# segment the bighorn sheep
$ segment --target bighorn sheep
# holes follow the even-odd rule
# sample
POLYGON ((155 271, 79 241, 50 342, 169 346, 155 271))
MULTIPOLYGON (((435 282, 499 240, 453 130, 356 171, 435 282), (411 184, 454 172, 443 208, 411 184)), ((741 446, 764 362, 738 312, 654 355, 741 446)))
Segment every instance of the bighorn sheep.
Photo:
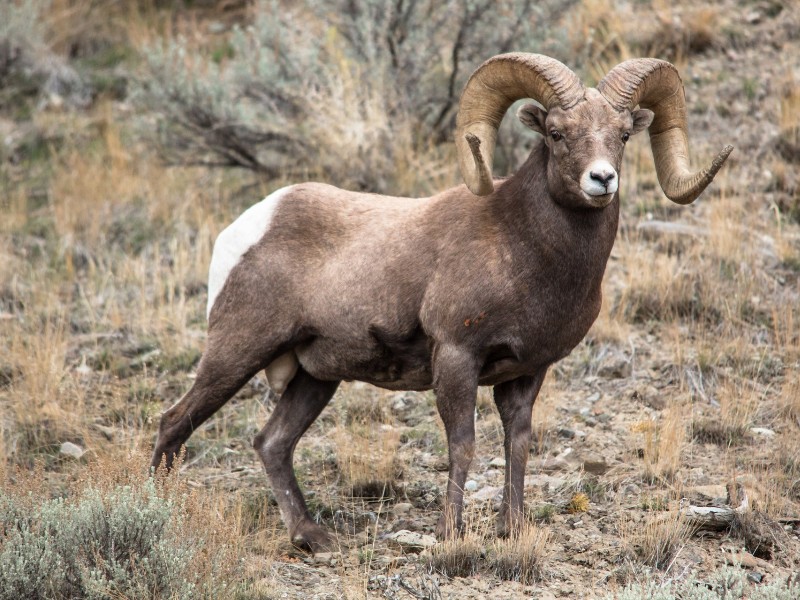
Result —
POLYGON ((456 139, 460 167, 466 184, 421 200, 351 192, 318 183, 297 184, 274 193, 252 207, 221 233, 215 244, 209 277, 208 342, 191 389, 162 416, 152 465, 170 464, 192 431, 218 410, 258 371, 265 368, 270 385, 280 394, 269 421, 254 439, 291 540, 314 551, 331 546, 331 536, 311 518, 293 472, 293 453, 298 440, 325 407, 341 380, 359 380, 393 390, 433 390, 446 433, 450 463, 445 505, 436 530, 440 538, 455 535, 461 526, 464 482, 474 453, 474 410, 478 385, 491 385, 505 431, 506 474, 497 532, 508 535, 520 528, 525 467, 529 452, 532 407, 549 366, 569 354, 589 330, 600 310, 602 278, 617 230, 619 173, 626 140, 648 127, 659 182, 666 196, 680 205, 692 202, 709 184, 733 148, 728 145, 705 171, 690 171, 684 89, 674 65, 655 59, 634 59, 618 65, 594 88, 587 88, 564 64, 543 55, 514 53, 493 57, 477 69, 465 86, 458 113, 456 139), (542 134, 523 166, 509 179, 493 179, 491 169, 497 129, 510 104, 521 98, 535 98, 544 108, 528 103, 517 112, 523 124, 542 134))

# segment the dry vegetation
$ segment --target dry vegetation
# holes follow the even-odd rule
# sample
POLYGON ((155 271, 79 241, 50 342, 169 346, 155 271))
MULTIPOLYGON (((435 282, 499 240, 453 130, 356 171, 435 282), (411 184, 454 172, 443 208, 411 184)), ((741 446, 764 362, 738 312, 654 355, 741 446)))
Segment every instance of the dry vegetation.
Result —
MULTIPOLYGON (((485 56, 505 49, 499 37, 458 57, 453 45, 428 49, 410 66, 415 50, 396 38, 399 61, 369 71, 350 54, 379 38, 347 28, 366 21, 328 14, 312 1, 292 10, 295 25, 305 18, 320 40, 315 56, 288 55, 316 68, 304 81, 284 80, 285 107, 263 89, 251 90, 269 111, 229 113, 207 78, 232 76, 253 12, 247 1, 131 2, 59 0, 48 3, 26 0, 0 5, 0 479, 2 515, 36 514, 48 499, 65 498, 64 515, 79 515, 93 493, 111 508, 123 498, 150 499, 181 531, 163 534, 177 562, 164 564, 167 581, 179 565, 181 539, 197 553, 182 583, 195 585, 189 596, 248 598, 496 598, 650 597, 669 598, 680 582, 735 580, 751 598, 771 584, 789 590, 800 569, 800 86, 797 2, 727 0, 723 3, 579 1, 543 3, 533 31, 516 31, 515 49, 553 53, 591 80, 628 56, 654 55, 675 61, 685 78, 694 155, 732 141, 737 150, 714 184, 692 207, 675 207, 661 196, 645 139, 630 143, 623 172, 621 228, 607 272, 603 313, 585 341, 549 374, 534 413, 535 440, 527 477, 528 526, 515 540, 495 540, 494 523, 503 477, 501 424, 488 392, 481 390, 477 416, 478 448, 466 495, 468 516, 463 538, 427 549, 396 546, 387 535, 402 530, 431 535, 445 484, 446 449, 432 394, 386 392, 358 384, 344 385, 298 447, 296 469, 315 515, 337 531, 341 552, 312 558, 291 548, 250 442, 272 410, 271 395, 260 375, 191 439, 179 476, 148 484, 143 460, 154 439, 159 414, 186 390, 205 342, 205 276, 215 235, 243 208, 286 181, 313 177, 379 192, 424 194, 458 182, 452 148, 446 142, 454 108, 447 90, 485 56), (222 140, 148 93, 147 80, 157 81, 153 47, 188 47, 177 84, 196 77, 198 98, 219 103, 213 119, 253 117, 222 140), (720 505, 730 481, 744 485, 752 509, 720 533, 698 532, 680 516, 681 503, 720 505), (293 169, 268 144, 245 165, 255 133, 280 133, 302 157, 293 169), (243 171, 186 164, 219 160, 226 140, 239 149, 226 161, 243 171), (397 71, 421 89, 422 98, 394 97, 397 71), (733 561, 742 581, 720 569, 733 561), (308 106, 288 93, 310 93, 308 106), (165 130, 164 117, 185 128, 165 130)), ((140 598, 142 569, 127 571, 146 551, 121 560, 126 579, 78 577, 88 597, 140 598)), ((500 164, 512 169, 524 153, 526 138, 507 123, 501 133, 500 164)), ((0 528, 0 562, 13 559, 10 532, 0 528)), ((151 587, 147 597, 181 597, 187 587, 151 587)), ((0 598, 19 597, 6 571, 0 574, 0 598)), ((532 3, 505 2, 502 21, 532 3)), ((452 32, 475 36, 466 20, 452 32)), ((25 527, 45 527, 31 516, 25 527)))

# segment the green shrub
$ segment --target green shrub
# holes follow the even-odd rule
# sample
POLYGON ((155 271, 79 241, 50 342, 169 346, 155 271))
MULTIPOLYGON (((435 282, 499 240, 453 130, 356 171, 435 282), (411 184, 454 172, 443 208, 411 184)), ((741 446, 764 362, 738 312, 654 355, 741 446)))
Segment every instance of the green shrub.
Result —
POLYGON ((21 499, 0 493, 0 600, 39 599, 56 600, 78 598, 96 599, 117 598, 168 598, 172 600, 219 596, 228 586, 223 573, 204 572, 210 562, 200 559, 201 555, 211 553, 213 560, 209 564, 227 565, 225 547, 204 544, 203 532, 189 524, 186 505, 162 492, 154 479, 149 479, 139 486, 119 485, 106 491, 89 486, 73 501, 62 499, 48 500, 38 503, 31 497, 21 499))
POLYGON ((143 105, 161 115, 161 147, 169 162, 243 167, 271 177, 319 177, 330 182, 373 191, 411 192, 409 183, 403 186, 402 174, 411 172, 420 178, 415 158, 451 137, 459 94, 470 72, 485 59, 497 53, 514 50, 542 52, 553 51, 558 42, 547 21, 575 0, 553 0, 537 3, 527 0, 416 0, 388 3, 377 0, 308 1, 300 3, 261 2, 255 10, 252 26, 234 30, 223 57, 211 47, 203 54, 182 39, 146 52, 148 70, 136 94, 143 105))
POLYGON ((707 577, 702 578, 692 577, 679 582, 669 581, 661 583, 654 579, 633 583, 616 593, 605 596, 604 600, 754 600, 794 600, 800 597, 800 580, 785 580, 775 579, 768 583, 758 585, 748 581, 747 572, 740 568, 726 566, 707 577))

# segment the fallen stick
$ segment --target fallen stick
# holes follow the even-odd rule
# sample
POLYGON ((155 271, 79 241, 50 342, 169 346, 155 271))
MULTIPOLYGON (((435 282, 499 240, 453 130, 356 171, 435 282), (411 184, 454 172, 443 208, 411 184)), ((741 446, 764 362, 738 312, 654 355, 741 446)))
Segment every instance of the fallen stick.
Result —
POLYGON ((682 498, 680 509, 687 521, 699 530, 721 531, 730 527, 736 516, 749 510, 749 500, 743 487, 739 484, 728 484, 728 506, 720 507, 711 506, 707 507, 696 506, 689 504, 684 508, 684 501, 689 502, 682 498), (734 507, 729 506, 738 502, 738 506, 734 507))

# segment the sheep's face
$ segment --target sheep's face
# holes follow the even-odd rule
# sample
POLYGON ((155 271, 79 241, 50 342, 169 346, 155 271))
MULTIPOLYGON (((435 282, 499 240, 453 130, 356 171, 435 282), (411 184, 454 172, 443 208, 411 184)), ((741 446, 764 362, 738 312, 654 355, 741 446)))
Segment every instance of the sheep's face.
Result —
POLYGON ((588 89, 584 100, 567 110, 556 107, 547 112, 533 104, 524 105, 518 112, 520 120, 527 126, 543 135, 549 154, 547 174, 549 191, 559 204, 571 207, 603 208, 612 201, 619 186, 619 175, 625 144, 631 136, 647 128, 652 121, 654 115, 651 111, 644 109, 633 111, 616 111, 596 89, 588 89))

